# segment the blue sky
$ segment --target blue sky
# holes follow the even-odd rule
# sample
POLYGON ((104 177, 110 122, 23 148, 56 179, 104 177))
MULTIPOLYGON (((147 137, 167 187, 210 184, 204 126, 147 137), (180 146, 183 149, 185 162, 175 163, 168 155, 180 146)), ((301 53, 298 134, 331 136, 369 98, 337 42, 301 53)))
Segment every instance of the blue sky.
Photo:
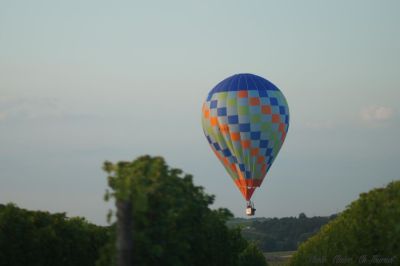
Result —
POLYGON ((129 160, 143 154, 163 155, 171 166, 182 168, 195 176, 195 183, 205 187, 206 192, 216 195, 215 207, 228 207, 237 216, 244 216, 244 200, 209 147, 203 135, 200 120, 201 106, 209 90, 221 80, 235 73, 253 73, 267 78, 279 87, 287 98, 291 113, 291 124, 285 144, 262 186, 253 196, 259 216, 297 216, 301 211, 309 215, 328 215, 342 210, 361 193, 400 178, 398 173, 400 122, 399 116, 400 82, 400 22, 398 1, 197 1, 112 1, 0 1, 0 202, 14 202, 25 208, 66 212, 70 215, 86 216, 90 221, 103 224, 108 206, 102 199, 106 186, 106 176, 101 170, 103 160, 129 160))

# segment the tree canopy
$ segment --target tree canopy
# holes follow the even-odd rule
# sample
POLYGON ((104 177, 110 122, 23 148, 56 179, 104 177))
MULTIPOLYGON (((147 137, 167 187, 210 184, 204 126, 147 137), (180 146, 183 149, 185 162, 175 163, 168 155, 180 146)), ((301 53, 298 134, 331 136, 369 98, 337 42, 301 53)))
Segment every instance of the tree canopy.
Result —
POLYGON ((108 229, 88 223, 83 217, 67 218, 65 213, 61 213, 51 214, 47 212, 39 211, 30 211, 19 208, 13 204, 0 205, 0 264, 10 266, 20 266, 24 265, 37 266, 94 266, 99 254, 100 248, 107 243, 108 235, 108 229))
POLYGON ((291 265, 306 265, 312 263, 317 263, 336 264, 340 263, 349 265, 368 264, 389 264, 396 265, 400 262, 400 258, 394 256, 400 255, 400 181, 392 182, 385 188, 374 189, 367 193, 362 193, 358 199, 350 204, 346 210, 335 219, 323 227, 319 233, 301 245, 291 261, 291 265))
MULTIPOLYGON (((130 200, 132 204, 134 251, 134 265, 172 265, 176 266, 183 265, 233 265, 244 265, 250 258, 254 259, 253 265, 267 265, 261 251, 251 245, 242 237, 239 229, 229 229, 226 225, 226 221, 233 216, 227 209, 210 210, 209 206, 213 203, 214 197, 206 194, 202 187, 193 185, 193 177, 188 174, 184 174, 182 170, 168 167, 164 159, 160 157, 143 156, 131 162, 120 162, 115 164, 105 161, 103 169, 109 174, 108 181, 110 189, 106 194, 106 199, 119 199, 130 200)), ((115 265, 114 257, 115 251, 115 243, 111 241, 102 254, 97 266, 115 265)))

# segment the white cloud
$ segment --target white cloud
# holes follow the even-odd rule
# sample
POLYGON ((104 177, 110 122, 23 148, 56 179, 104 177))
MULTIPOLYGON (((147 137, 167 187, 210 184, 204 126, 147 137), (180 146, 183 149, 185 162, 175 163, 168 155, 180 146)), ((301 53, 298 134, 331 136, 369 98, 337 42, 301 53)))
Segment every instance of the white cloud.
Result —
POLYGON ((361 119, 367 122, 373 122, 386 121, 392 118, 394 113, 394 111, 392 108, 383 106, 370 106, 361 110, 361 119))

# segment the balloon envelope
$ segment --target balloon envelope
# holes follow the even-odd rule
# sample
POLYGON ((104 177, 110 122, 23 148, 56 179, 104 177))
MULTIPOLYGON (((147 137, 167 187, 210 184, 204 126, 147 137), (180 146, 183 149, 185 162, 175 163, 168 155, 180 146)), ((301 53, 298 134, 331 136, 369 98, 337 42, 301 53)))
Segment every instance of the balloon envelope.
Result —
POLYGON ((255 189, 260 186, 277 155, 285 139, 289 125, 289 111, 286 99, 280 90, 273 84, 264 78, 251 74, 236 74, 222 81, 210 91, 202 108, 202 124, 205 135, 212 149, 227 171, 246 200, 250 200, 255 189))

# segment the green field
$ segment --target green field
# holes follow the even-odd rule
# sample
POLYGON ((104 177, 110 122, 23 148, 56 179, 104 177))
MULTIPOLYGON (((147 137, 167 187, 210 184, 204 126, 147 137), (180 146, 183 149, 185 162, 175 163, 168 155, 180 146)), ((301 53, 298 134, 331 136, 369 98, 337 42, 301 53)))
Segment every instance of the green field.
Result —
POLYGON ((266 258, 268 265, 273 266, 280 266, 287 265, 291 257, 295 252, 296 251, 281 251, 279 252, 271 252, 263 253, 266 258))

